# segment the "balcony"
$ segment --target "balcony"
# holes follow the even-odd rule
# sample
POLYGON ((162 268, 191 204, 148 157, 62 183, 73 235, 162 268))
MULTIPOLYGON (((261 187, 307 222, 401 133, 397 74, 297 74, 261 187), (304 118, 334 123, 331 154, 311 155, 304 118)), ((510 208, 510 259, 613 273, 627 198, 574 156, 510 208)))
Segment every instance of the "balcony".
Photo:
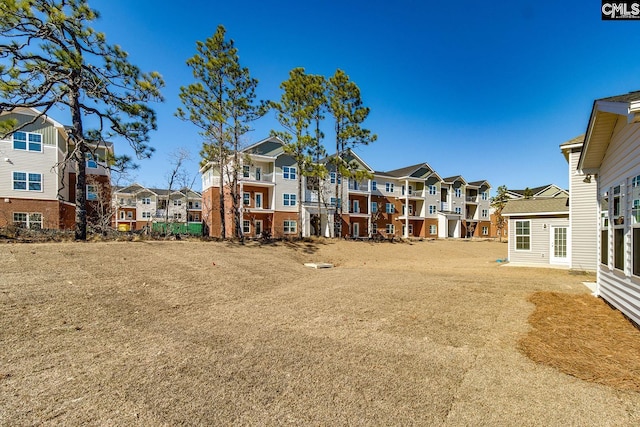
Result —
POLYGON ((468 203, 478 203, 478 196, 476 195, 474 196, 466 196, 465 201, 468 203))
POLYGON ((350 179, 348 187, 349 191, 353 191, 357 192, 368 193, 369 191, 369 187, 368 182, 359 182, 351 181, 350 179))
POLYGON ((273 173, 261 173, 257 174, 254 172, 247 174, 241 174, 240 179, 241 180, 246 183, 255 183, 274 184, 273 179, 273 173))

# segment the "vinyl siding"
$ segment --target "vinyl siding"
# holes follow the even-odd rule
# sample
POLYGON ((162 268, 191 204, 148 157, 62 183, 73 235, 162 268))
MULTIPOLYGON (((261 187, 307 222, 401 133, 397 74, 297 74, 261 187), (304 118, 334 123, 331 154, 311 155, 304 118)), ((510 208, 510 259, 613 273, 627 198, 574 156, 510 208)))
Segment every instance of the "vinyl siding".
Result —
POLYGON ((276 211, 298 212, 298 207, 297 203, 300 203, 303 198, 304 194, 300 195, 298 193, 298 178, 300 171, 293 158, 287 155, 281 155, 276 159, 275 166, 275 173, 276 193, 274 206, 276 211), (294 167, 296 170, 296 179, 284 179, 282 168, 285 166, 294 167), (284 206, 283 199, 283 194, 296 194, 296 206, 284 206))
POLYGON ((570 267, 575 270, 590 271, 596 271, 598 259, 598 246, 597 241, 598 217, 597 184, 594 176, 589 184, 584 182, 585 175, 577 173, 577 166, 581 152, 581 148, 574 148, 569 154, 570 211, 571 225, 571 260, 570 267))
MULTIPOLYGON (((636 323, 640 324, 640 279, 631 275, 632 264, 630 210, 631 205, 630 188, 631 178, 640 174, 640 123, 627 124, 625 118, 621 117, 616 124, 613 134, 600 168, 598 187, 600 193, 607 191, 613 186, 621 185, 624 196, 623 214, 626 219, 624 227, 625 232, 624 249, 625 262, 623 271, 612 269, 605 265, 599 264, 598 279, 598 293, 610 303, 632 319, 636 323)), ((612 259, 613 227, 609 227, 609 259, 612 259)))
POLYGON ((533 217, 529 216, 515 217, 513 216, 509 218, 508 233, 508 241, 509 261, 513 263, 519 263, 549 265, 550 247, 550 235, 552 226, 569 226, 568 214, 561 217, 533 217), (521 221, 524 220, 530 220, 530 250, 516 250, 516 221, 521 221))

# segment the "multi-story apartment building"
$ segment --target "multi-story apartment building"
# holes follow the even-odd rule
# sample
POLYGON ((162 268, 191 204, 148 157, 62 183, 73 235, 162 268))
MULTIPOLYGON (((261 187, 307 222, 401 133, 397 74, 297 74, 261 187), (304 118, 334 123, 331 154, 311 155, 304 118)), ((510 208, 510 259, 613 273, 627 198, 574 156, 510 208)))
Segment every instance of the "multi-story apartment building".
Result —
MULTIPOLYGON (((14 224, 28 228, 69 229, 74 228, 75 210, 76 174, 73 163, 65 160, 68 152, 73 149, 69 142, 64 126, 46 115, 40 117, 40 112, 34 109, 21 108, 9 113, 2 114, 1 120, 15 119, 19 125, 28 124, 19 131, 14 132, 0 141, 0 226, 14 224)), ((113 153, 113 144, 103 143, 91 145, 86 162, 87 186, 87 210, 89 222, 100 221, 110 198, 110 174, 105 162, 113 153)))
MULTIPOLYGON (((343 160, 359 178, 342 178, 328 158, 321 161, 327 165, 328 175, 321 178, 303 177, 303 194, 298 194, 299 171, 295 162, 284 150, 282 141, 272 136, 243 150, 238 171, 238 190, 242 196, 241 217, 243 231, 246 236, 257 237, 265 231, 276 237, 297 235, 300 227, 303 235, 366 237, 377 235, 388 237, 490 237, 490 184, 486 181, 467 182, 460 176, 443 179, 426 163, 385 172, 375 171, 350 149, 343 156, 343 160), (302 203, 302 217, 298 221, 298 203, 302 203)), ((229 180, 232 165, 226 165, 221 183, 219 167, 211 162, 201 169, 203 184, 203 218, 212 236, 220 236, 220 195, 224 195, 226 231, 227 237, 233 236, 229 180)))
POLYGON ((202 194, 189 189, 183 189, 170 191, 166 189, 148 188, 138 184, 133 184, 125 187, 114 187, 112 202, 113 217, 112 222, 114 227, 120 231, 129 231, 140 230, 146 227, 151 228, 154 223, 202 223, 202 194))

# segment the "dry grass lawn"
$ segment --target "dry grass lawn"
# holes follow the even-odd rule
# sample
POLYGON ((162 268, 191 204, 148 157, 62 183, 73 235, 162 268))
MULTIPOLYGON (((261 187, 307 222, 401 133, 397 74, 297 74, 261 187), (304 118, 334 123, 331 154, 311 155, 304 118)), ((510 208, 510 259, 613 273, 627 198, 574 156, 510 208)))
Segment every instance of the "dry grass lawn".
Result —
POLYGON ((383 425, 505 425, 640 425, 638 331, 601 301, 590 296, 581 281, 594 279, 560 270, 501 267, 495 260, 506 256, 506 245, 494 242, 428 241, 409 244, 321 241, 313 243, 239 244, 184 242, 145 242, 0 244, 0 425, 383 425), (303 267, 304 261, 334 262, 336 269, 314 270, 303 267))

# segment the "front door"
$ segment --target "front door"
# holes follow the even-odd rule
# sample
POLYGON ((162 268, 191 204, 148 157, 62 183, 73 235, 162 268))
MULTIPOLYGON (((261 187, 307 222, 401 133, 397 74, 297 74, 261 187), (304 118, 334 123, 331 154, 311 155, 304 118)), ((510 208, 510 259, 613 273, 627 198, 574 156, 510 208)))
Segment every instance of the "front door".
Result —
POLYGON ((353 223, 352 225, 353 237, 359 237, 359 223, 353 223))
POLYGON ((550 245, 550 262, 553 264, 564 264, 568 263, 568 252, 569 248, 568 239, 568 227, 564 226, 551 226, 550 245))
POLYGON ((261 169, 260 167, 256 167, 255 170, 255 176, 257 181, 261 181, 261 169))
POLYGON ((262 193, 256 193, 255 196, 255 208, 260 209, 262 208, 262 193))
POLYGON ((256 220, 255 223, 255 235, 256 237, 260 237, 262 233, 262 220, 256 220))

